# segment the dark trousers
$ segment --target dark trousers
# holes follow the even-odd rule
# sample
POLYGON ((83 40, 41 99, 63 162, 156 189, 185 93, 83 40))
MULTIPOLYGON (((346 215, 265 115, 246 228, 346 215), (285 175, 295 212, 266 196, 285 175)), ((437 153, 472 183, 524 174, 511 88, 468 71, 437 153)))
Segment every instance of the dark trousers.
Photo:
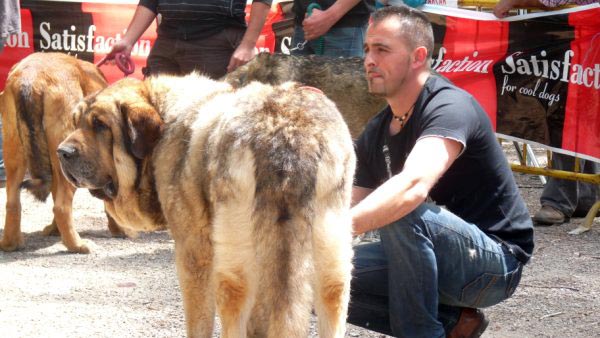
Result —
MULTIPOLYGON (((548 205, 561 211, 566 217, 579 216, 584 216, 599 197, 599 189, 597 185, 570 180, 559 179, 550 177, 542 193, 540 200, 542 205, 548 205)), ((552 169, 572 171, 574 167, 574 157, 557 153, 553 153, 552 169)), ((582 169, 582 172, 596 174, 600 173, 600 163, 586 160, 581 160, 580 164, 582 169)))
POLYGON ((187 40, 167 38, 159 36, 156 41, 147 59, 147 64, 143 71, 144 76, 162 74, 185 75, 193 71, 197 71, 214 79, 224 76, 231 57, 241 41, 245 32, 245 28, 229 27, 216 34, 206 38, 202 39, 187 40))

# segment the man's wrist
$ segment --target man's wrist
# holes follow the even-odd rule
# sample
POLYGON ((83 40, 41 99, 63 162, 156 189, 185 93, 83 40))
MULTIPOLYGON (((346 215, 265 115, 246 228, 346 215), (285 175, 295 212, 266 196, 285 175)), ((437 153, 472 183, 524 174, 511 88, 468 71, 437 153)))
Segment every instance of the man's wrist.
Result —
POLYGON ((354 207, 350 209, 350 213, 352 221, 352 227, 353 235, 356 236, 361 234, 365 232, 363 229, 364 229, 362 222, 361 221, 360 212, 355 205, 355 207, 354 207))
POLYGON ((252 39, 242 39, 242 40, 237 48, 238 49, 244 49, 249 50, 247 49, 252 49, 255 47, 256 43, 255 40, 253 43, 252 39))

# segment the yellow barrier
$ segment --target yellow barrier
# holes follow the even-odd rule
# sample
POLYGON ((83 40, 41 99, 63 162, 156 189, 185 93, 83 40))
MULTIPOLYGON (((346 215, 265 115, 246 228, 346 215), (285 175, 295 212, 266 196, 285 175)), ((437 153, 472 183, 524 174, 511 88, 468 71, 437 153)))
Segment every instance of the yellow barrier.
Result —
MULTIPOLYGON (((522 164, 517 164, 511 163, 511 168, 514 172, 518 172, 527 174, 540 175, 562 179, 574 180, 599 185, 600 187, 600 174, 593 174, 579 173, 579 159, 576 158, 574 171, 567 171, 538 167, 533 167, 522 164)), ((581 225, 577 228, 569 232, 571 234, 579 234, 591 230, 595 218, 600 208, 600 199, 590 209, 581 225)), ((524 152, 524 161, 526 164, 526 152, 524 152)))

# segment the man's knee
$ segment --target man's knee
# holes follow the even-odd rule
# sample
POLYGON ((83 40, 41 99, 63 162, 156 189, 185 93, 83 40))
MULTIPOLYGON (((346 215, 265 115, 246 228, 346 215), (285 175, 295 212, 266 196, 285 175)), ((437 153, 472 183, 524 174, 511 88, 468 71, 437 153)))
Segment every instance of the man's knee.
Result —
POLYGON ((388 233, 404 233, 417 231, 419 232, 424 231, 426 224, 426 219, 431 218, 427 215, 433 212, 434 213, 439 213, 439 207, 431 204, 423 203, 410 213, 406 215, 400 219, 380 229, 380 233, 384 232, 388 233))

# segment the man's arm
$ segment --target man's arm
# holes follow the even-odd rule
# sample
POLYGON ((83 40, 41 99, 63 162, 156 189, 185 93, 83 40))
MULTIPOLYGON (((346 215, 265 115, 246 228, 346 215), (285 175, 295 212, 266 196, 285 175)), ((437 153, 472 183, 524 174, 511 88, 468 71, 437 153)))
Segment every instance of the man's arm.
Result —
POLYGON ((310 17, 305 17, 303 22, 304 36, 306 40, 313 40, 323 35, 351 9, 362 0, 338 0, 330 7, 324 11, 314 9, 310 17))
POLYGON ((358 203, 351 210, 354 234, 356 235, 385 226, 401 218, 411 212, 424 202, 433 186, 452 164, 459 154, 462 148, 461 143, 451 139, 431 136, 418 140, 407 159, 402 172, 392 177, 378 188, 369 193, 368 189, 358 188, 353 189, 353 203, 358 203))
POLYGON ((270 10, 270 3, 265 3, 256 1, 251 4, 250 16, 247 29, 240 44, 234 52, 227 67, 227 72, 230 72, 251 60, 255 55, 255 49, 256 43, 264 25, 267 16, 270 10))
POLYGON ((115 43, 108 55, 114 56, 115 53, 120 52, 130 56, 133 46, 150 25, 157 15, 150 8, 140 5, 138 5, 126 33, 123 38, 115 43))

